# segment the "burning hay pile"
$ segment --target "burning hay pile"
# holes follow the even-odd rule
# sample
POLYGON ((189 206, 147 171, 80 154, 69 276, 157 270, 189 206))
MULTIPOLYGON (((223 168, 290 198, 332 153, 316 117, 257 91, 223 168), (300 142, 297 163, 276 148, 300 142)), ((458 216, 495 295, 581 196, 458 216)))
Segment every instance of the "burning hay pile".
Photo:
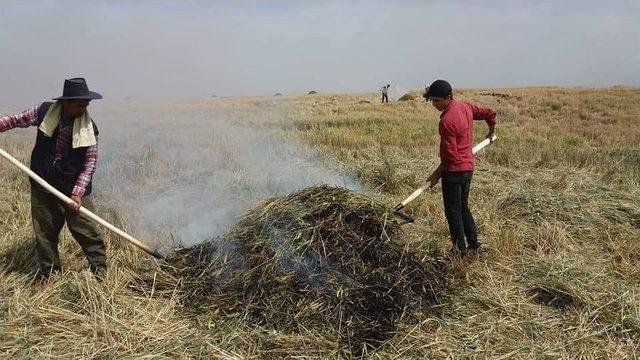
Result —
POLYGON ((227 311, 244 313, 247 318, 260 324, 286 331, 294 331, 301 327, 309 328, 314 325, 324 329, 331 327, 353 346, 360 346, 364 343, 378 343, 391 335, 395 322, 409 307, 424 305, 436 300, 436 294, 443 288, 443 269, 441 263, 431 258, 422 261, 394 240, 400 233, 401 220, 389 213, 384 205, 343 188, 320 186, 308 188, 284 197, 273 198, 247 214, 224 236, 181 251, 171 260, 180 279, 184 302, 191 307, 206 311, 211 308, 227 311))

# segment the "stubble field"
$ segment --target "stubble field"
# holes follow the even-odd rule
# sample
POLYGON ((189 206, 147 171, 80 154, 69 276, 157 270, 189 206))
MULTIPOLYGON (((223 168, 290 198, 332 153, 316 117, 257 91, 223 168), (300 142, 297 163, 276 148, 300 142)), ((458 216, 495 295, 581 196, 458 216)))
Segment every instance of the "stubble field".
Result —
MULTIPOLYGON (((455 96, 497 110, 497 142, 478 155, 470 199, 482 242, 491 248, 479 257, 449 263, 446 275, 447 289, 435 304, 408 309, 398 320, 393 334, 376 348, 366 349, 365 356, 392 358, 428 357, 433 358, 636 358, 640 352, 640 90, 625 88, 593 89, 527 88, 519 89, 463 89, 455 96)), ((96 176, 98 213, 167 253, 178 242, 189 245, 224 232, 241 215, 267 197, 282 195, 320 182, 347 187, 391 207, 420 186, 438 162, 438 113, 431 105, 417 100, 380 105, 376 95, 317 94, 296 96, 160 101, 126 100, 92 104, 94 117, 101 129, 101 155, 96 176)), ((179 282, 159 264, 106 231, 110 269, 104 281, 98 282, 87 272, 83 253, 65 229, 60 250, 66 272, 43 283, 37 283, 29 204, 27 178, 5 161, 0 164, 3 190, 0 194, 0 353, 1 357, 199 358, 351 357, 353 348, 344 345, 336 328, 300 324, 294 332, 255 323, 243 310, 197 312, 185 305, 179 282)), ((446 254, 450 245, 438 187, 410 204, 407 211, 417 219, 393 239, 418 254, 446 254)), ((0 146, 26 163, 35 137, 35 128, 0 134, 0 146)), ((485 137, 486 125, 476 123, 476 142, 485 137)), ((24 110, 16 107, 0 107, 2 115, 24 110)))

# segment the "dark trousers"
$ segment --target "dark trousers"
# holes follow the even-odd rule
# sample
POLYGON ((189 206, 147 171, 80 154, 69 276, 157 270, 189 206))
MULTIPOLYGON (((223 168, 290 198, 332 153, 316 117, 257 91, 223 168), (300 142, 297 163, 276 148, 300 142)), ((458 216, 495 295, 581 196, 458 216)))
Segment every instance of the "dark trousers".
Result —
MULTIPOLYGON (((66 221, 68 227, 75 240, 80 244, 89 263, 91 271, 95 273, 102 270, 106 269, 106 249, 100 233, 95 223, 75 213, 64 205, 50 193, 47 193, 31 188, 31 205, 32 219, 36 243, 36 249, 40 271, 44 276, 61 269, 58 249, 59 235, 66 221)), ((93 205, 89 195, 82 199, 82 205, 89 210, 93 211, 93 205)))
POLYGON ((443 172, 442 177, 442 189, 445 214, 448 222, 452 243, 462 252, 466 252, 466 243, 470 249, 475 250, 479 247, 476 228, 474 220, 468 205, 468 200, 473 172, 443 172))
POLYGON ((384 102, 388 103, 388 95, 385 93, 383 93, 382 96, 382 103, 386 103, 384 102))

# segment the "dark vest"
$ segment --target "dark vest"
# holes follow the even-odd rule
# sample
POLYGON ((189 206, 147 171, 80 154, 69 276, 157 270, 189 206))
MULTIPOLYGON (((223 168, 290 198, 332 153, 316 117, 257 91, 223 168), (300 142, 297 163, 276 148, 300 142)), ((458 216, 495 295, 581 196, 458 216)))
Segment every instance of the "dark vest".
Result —
MULTIPOLYGON (((54 164, 55 156, 55 149, 60 127, 60 123, 50 138, 47 136, 38 128, 36 143, 32 152, 30 168, 34 172, 41 177, 55 188, 70 197, 77 179, 84 166, 86 147, 72 149, 72 139, 69 140, 63 151, 62 159, 54 164)), ((40 107, 37 118, 37 126, 40 126, 52 102, 45 102, 40 107)), ((42 191, 46 191, 32 179, 30 179, 32 186, 36 189, 42 191)), ((86 188, 84 196, 91 194, 92 186, 91 181, 86 188)), ((97 137, 99 131, 93 122, 94 133, 97 137)))

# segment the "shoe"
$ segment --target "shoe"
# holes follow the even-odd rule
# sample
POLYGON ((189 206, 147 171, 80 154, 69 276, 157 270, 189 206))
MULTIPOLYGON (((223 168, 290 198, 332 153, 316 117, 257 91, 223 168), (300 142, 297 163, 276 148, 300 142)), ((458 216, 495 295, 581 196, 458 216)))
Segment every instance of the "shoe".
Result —
POLYGON ((450 251, 450 256, 453 258, 457 257, 462 258, 463 258, 467 255, 467 251, 463 251, 459 250, 456 246, 453 246, 450 251))
POLYGON ((90 270, 94 276, 97 281, 101 282, 105 278, 107 274, 107 270, 106 266, 94 266, 90 265, 90 270))
POLYGON ((477 254, 484 253, 488 251, 488 247, 485 245, 479 244, 478 247, 475 248, 467 247, 467 249, 470 253, 477 254))
POLYGON ((36 270, 36 276, 40 278, 41 279, 46 280, 52 276, 58 274, 62 272, 62 268, 59 266, 52 266, 52 267, 45 268, 47 267, 41 267, 36 270))

